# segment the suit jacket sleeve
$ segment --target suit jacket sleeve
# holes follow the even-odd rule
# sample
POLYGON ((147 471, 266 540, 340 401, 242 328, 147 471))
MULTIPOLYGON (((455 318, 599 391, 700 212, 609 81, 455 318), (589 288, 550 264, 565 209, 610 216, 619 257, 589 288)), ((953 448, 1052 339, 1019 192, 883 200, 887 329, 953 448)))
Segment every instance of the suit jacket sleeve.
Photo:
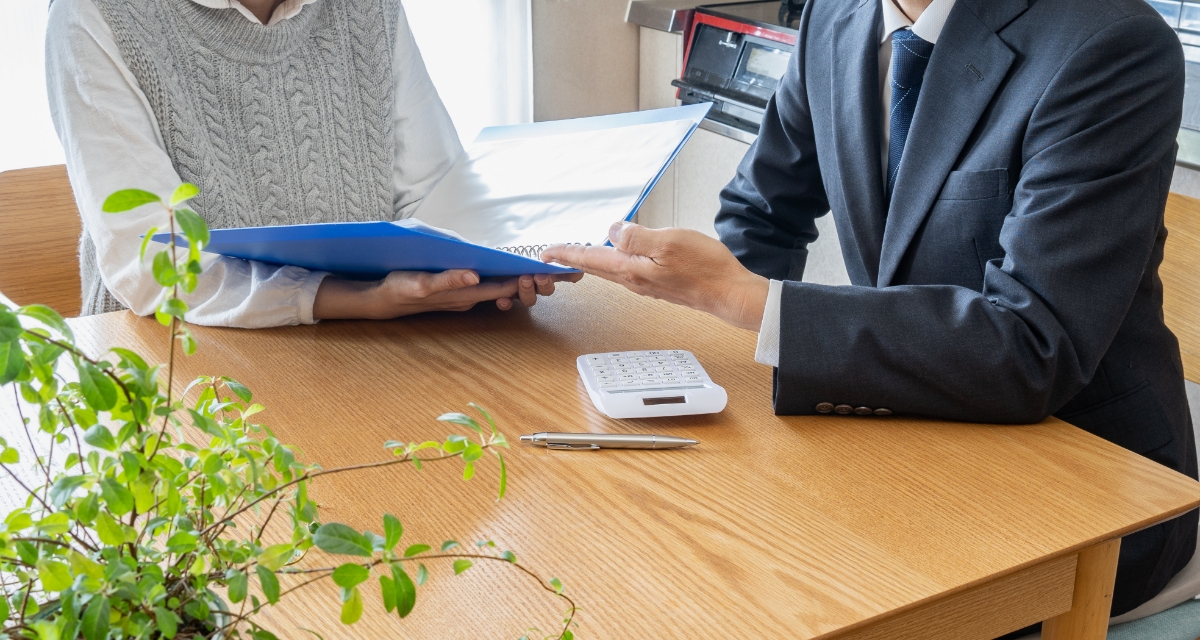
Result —
MULTIPOLYGON (((743 159, 734 178, 720 193, 721 208, 714 222, 719 236, 746 268, 762 276, 778 280, 801 280, 807 256, 807 245, 816 240, 818 234, 814 220, 829 210, 817 160, 813 126, 804 85, 804 53, 802 47, 805 39, 802 35, 777 92, 768 104, 758 137, 743 159)), ((801 27, 801 34, 807 29, 810 8, 806 8, 801 27)))
MULTIPOLYGON (((1162 215, 1172 174, 1184 79, 1180 44, 1157 16, 1129 16, 1102 29, 1066 58, 1034 105, 1020 148, 1022 167, 999 238, 1006 257, 987 263, 981 292, 954 286, 832 287, 786 282, 782 296, 780 363, 774 399, 777 413, 806 414, 822 401, 889 408, 896 412, 960 420, 1006 423, 1034 423, 1054 413, 1090 381, 1121 324, 1140 283, 1162 229, 1162 215)), ((778 165, 769 162, 765 170, 747 169, 745 183, 777 178, 778 165)), ((810 149, 807 139, 800 138, 801 156, 810 149)))

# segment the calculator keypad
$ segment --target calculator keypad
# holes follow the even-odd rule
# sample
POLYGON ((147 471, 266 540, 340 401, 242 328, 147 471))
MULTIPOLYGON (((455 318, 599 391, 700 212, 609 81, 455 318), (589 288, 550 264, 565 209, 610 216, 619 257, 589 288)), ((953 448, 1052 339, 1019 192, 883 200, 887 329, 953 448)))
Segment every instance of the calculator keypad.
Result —
POLYGON ((641 390, 657 387, 668 387, 680 385, 691 386, 705 384, 707 376, 695 357, 688 352, 680 350, 616 352, 586 356, 586 361, 600 388, 607 391, 641 390))

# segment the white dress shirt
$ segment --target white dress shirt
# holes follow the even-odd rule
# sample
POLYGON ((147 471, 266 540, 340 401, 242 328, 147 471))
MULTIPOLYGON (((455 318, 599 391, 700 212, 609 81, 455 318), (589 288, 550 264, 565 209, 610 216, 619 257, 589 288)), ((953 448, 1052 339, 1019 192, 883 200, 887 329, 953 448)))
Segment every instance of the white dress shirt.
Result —
MULTIPOLYGON (((168 220, 162 208, 146 207, 116 215, 101 213, 100 206, 107 194, 124 188, 138 188, 169 195, 181 182, 166 151, 154 112, 118 49, 113 32, 92 0, 56 0, 51 6, 46 46, 47 82, 51 114, 66 156, 66 162, 84 224, 96 245, 98 264, 104 283, 120 302, 141 316, 153 313, 165 294, 139 256, 140 236, 152 227, 165 228, 168 220)), ((395 156, 393 164, 394 207, 397 218, 408 216, 463 151, 454 126, 430 79, 403 12, 399 18, 393 59, 395 156)), ((262 327, 314 322, 313 305, 318 287, 327 274, 298 268, 203 254, 204 269, 195 292, 185 298, 190 307, 187 321, 203 325, 262 327)), ((294 17, 315 0, 285 0, 272 15, 269 25, 294 17)), ((205 7, 234 11, 257 23, 257 18, 236 0, 191 0, 205 7)))
MULTIPOLYGON (((890 115, 891 83, 892 34, 899 29, 910 28, 914 34, 926 41, 935 44, 954 5, 955 0, 933 0, 913 24, 894 4, 892 0, 880 0, 883 22, 878 56, 882 113, 890 115)), ((780 317, 782 281, 771 280, 758 339, 755 357, 756 362, 771 366, 779 366, 780 317)), ((881 118, 881 160, 885 181, 888 174, 888 151, 890 136, 890 117, 886 115, 881 118)))

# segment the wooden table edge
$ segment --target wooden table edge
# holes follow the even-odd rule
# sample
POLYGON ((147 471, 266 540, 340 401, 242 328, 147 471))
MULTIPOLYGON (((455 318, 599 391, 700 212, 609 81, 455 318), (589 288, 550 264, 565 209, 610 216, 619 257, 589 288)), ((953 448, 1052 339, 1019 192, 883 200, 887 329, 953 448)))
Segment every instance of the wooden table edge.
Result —
MULTIPOLYGON (((1090 550, 1100 549, 1104 545, 1146 528, 1177 518, 1200 506, 1200 498, 1185 505, 1172 509, 1157 517, 1127 526, 1108 534, 1099 536, 1057 552, 1000 571, 942 592, 862 620, 834 631, 818 636, 814 639, 852 638, 856 633, 894 618, 916 612, 924 608, 930 607, 983 586, 994 583, 1010 576, 1072 556, 1078 556, 1090 550)), ((1026 625, 1034 624, 1045 620, 1031 620, 1026 625)))

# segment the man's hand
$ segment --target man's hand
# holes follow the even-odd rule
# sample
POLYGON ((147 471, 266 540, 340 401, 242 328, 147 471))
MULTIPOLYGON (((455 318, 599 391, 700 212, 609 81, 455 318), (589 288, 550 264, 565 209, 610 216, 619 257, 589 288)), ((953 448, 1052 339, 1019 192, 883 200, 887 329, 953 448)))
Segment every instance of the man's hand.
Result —
POLYGON ((541 254, 544 261, 563 264, 623 285, 632 291, 711 313, 735 326, 756 331, 760 329, 770 281, 745 269, 722 243, 695 231, 679 229, 652 230, 632 223, 618 222, 610 228, 609 236, 613 246, 554 245, 541 254))

